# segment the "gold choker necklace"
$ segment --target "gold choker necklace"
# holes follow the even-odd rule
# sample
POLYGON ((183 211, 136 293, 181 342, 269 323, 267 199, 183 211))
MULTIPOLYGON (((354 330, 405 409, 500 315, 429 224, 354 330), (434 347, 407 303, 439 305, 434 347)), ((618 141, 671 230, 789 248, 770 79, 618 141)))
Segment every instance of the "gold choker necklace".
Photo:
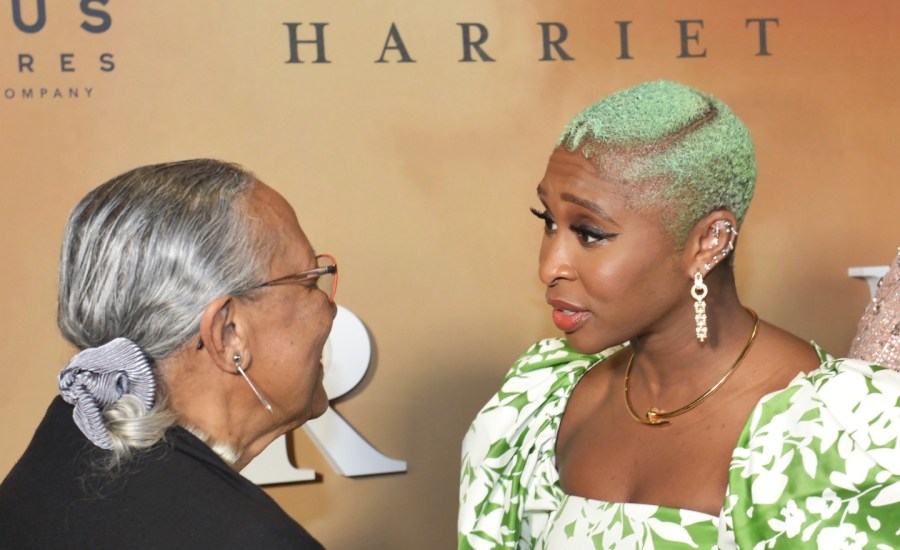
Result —
POLYGON ((754 320, 754 326, 750 337, 738 358, 727 372, 708 390, 702 395, 688 404, 676 410, 669 412, 662 411, 655 407, 651 407, 646 413, 644 418, 639 417, 635 412, 631 404, 629 396, 629 378, 634 359, 633 351, 625 370, 624 395, 626 408, 633 419, 645 425, 658 426, 666 425, 671 423, 668 419, 681 415, 695 408, 721 387, 740 365, 755 341, 759 327, 759 317, 753 309, 746 308, 754 320))

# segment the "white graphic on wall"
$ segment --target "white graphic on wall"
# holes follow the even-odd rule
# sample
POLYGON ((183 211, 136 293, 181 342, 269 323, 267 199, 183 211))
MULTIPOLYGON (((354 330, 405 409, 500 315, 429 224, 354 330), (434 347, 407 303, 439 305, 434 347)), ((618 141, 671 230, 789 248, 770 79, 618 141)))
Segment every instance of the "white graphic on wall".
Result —
POLYGON ((869 288, 871 296, 874 298, 877 290, 877 285, 879 281, 888 271, 888 266, 870 266, 868 267, 852 267, 848 269, 848 275, 853 278, 864 280, 867 284, 869 288))
MULTIPOLYGON (((320 417, 306 423, 303 428, 337 474, 351 477, 378 474, 406 472, 407 462, 387 457, 378 451, 329 405, 325 413, 320 417)), ((325 367, 324 386, 330 400, 343 396, 352 390, 364 377, 369 367, 371 356, 371 344, 368 332, 360 319, 348 309, 338 305, 338 311, 325 348, 323 363, 325 367)), ((243 475, 258 485, 310 481, 316 478, 315 470, 308 468, 296 468, 289 462, 286 436, 281 436, 262 452, 242 471, 243 475)))

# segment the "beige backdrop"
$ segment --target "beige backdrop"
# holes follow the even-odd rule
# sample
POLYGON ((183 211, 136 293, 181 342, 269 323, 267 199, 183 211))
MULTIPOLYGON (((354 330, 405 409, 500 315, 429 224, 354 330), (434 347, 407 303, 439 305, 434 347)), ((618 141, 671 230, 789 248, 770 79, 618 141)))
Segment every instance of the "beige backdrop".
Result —
MULTIPOLYGON (((342 273, 338 301, 364 319, 377 346, 373 368, 360 389, 334 405, 378 449, 409 462, 409 473, 352 480, 336 475, 301 431, 291 440, 297 462, 322 474, 319 482, 270 488, 270 493, 329 548, 452 548, 454 537, 459 443, 471 417, 497 387, 510 362, 534 339, 555 334, 535 272, 541 226, 526 212, 557 135, 569 117, 597 98, 624 86, 653 78, 675 79, 710 91, 729 103, 750 127, 757 145, 761 179, 743 232, 736 267, 743 300, 764 317, 839 354, 845 353, 868 294, 864 284, 847 278, 848 266, 887 264, 900 242, 897 141, 900 7, 895 0, 754 2, 624 0, 381 2, 165 0, 88 4, 110 14, 111 26, 103 33, 87 33, 79 25, 103 23, 78 11, 78 2, 48 2, 45 28, 30 34, 17 29, 7 8, 0 16, 0 118, 2 129, 0 228, 3 264, 0 274, 0 366, 0 477, 21 454, 55 390, 55 374, 73 353, 54 328, 57 253, 67 213, 88 189, 135 165, 207 155, 242 163, 289 198, 316 247, 339 257, 342 273), (314 47, 300 46, 301 64, 289 64, 288 22, 302 22, 301 37, 312 38, 311 22, 325 22, 327 64, 313 64, 314 47), (540 21, 566 24, 571 62, 541 62, 540 21), (491 35, 483 47, 497 62, 462 63, 461 22, 481 22, 491 35), (396 49, 379 59, 393 21, 415 63, 400 63, 396 49), (707 51, 704 58, 680 58, 679 20, 703 20, 689 26, 691 52, 707 51), (779 18, 768 30, 769 56, 758 56, 759 32, 746 18, 779 18), (40 88, 79 88, 79 98, 38 98, 40 88), (621 60, 618 21, 629 21, 629 60, 621 60), (34 73, 18 72, 17 55, 32 54, 34 73), (72 72, 60 72, 61 53, 71 53, 72 72), (103 53, 113 53, 114 71, 103 71, 103 53), (22 98, 22 88, 33 88, 36 98, 22 98)), ((35 22, 37 0, 21 0, 24 21, 35 22)))

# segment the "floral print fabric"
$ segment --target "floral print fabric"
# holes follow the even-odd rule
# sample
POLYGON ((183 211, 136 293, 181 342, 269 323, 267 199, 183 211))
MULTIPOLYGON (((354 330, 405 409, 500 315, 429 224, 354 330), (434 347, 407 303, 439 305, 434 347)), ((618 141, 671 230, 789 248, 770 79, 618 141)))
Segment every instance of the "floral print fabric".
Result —
POLYGON ((831 358, 819 350, 823 364, 819 369, 794 380, 786 389, 764 397, 756 407, 743 431, 733 455, 720 540, 744 548, 870 548, 891 549, 900 548, 900 373, 859 360, 831 358))
POLYGON ((653 505, 633 503, 613 503, 566 495, 562 500, 560 509, 551 516, 547 530, 536 539, 535 549, 593 550, 599 548, 659 548, 669 550, 680 550, 694 548, 714 548, 718 539, 717 518, 704 513, 653 505))
POLYGON ((513 366, 496 395, 483 408, 468 431, 463 444, 458 543, 460 549, 485 550, 499 548, 521 549, 670 548, 900 548, 900 373, 855 360, 834 360, 821 352, 823 367, 807 375, 799 375, 787 388, 764 397, 750 416, 733 454, 725 505, 719 518, 692 511, 635 503, 608 503, 564 494, 555 467, 555 437, 567 400, 581 376, 622 347, 615 347, 595 355, 580 355, 558 338, 536 342, 513 366))

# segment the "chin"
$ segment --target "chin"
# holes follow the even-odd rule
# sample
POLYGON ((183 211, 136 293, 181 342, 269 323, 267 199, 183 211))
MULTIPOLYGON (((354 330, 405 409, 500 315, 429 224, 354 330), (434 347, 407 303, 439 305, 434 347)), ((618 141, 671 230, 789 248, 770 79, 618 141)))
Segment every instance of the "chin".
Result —
POLYGON ((610 343, 576 332, 574 333, 565 335, 569 346, 579 353, 589 355, 597 354, 613 346, 620 344, 621 342, 610 343))
POLYGON ((319 417, 323 415, 327 411, 328 407, 328 403, 326 400, 321 406, 317 405, 312 411, 310 419, 314 419, 319 417))
POLYGON ((324 414, 328 408, 329 404, 328 398, 323 387, 320 386, 313 397, 313 403, 311 407, 311 414, 310 419, 318 418, 324 414))

